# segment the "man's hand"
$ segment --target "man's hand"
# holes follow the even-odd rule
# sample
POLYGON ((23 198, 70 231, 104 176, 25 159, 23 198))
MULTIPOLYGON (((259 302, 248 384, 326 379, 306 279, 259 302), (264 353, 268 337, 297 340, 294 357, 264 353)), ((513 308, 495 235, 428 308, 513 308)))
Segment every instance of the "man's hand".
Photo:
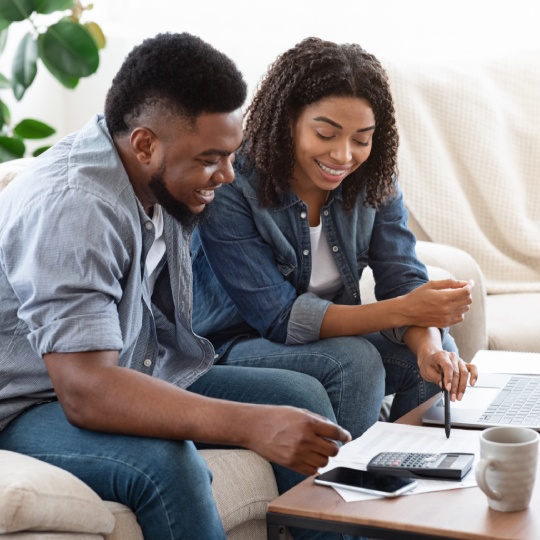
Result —
POLYGON ((308 411, 286 406, 265 406, 267 410, 261 415, 257 423, 250 432, 250 439, 246 445, 269 461, 289 468, 306 475, 315 474, 319 468, 326 465, 330 456, 335 456, 339 448, 337 441, 345 443, 351 440, 351 435, 345 430, 327 419, 308 411))
POLYGON ((418 359, 418 363, 421 376, 426 380, 440 385, 444 375, 445 389, 449 391, 451 401, 461 400, 465 391, 468 381, 472 386, 476 383, 478 376, 477 367, 473 364, 464 362, 456 353, 441 350, 418 359))
POLYGON ((406 295, 400 297, 401 303, 402 326, 412 326, 444 328, 462 322, 465 314, 469 310, 472 303, 472 289, 475 282, 460 281, 452 279, 431 281, 415 289, 406 295))

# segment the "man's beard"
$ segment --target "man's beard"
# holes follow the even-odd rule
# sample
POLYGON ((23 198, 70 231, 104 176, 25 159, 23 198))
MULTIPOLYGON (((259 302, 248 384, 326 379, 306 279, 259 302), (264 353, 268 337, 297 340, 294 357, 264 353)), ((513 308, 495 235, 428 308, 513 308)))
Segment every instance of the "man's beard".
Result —
POLYGON ((192 228, 202 223, 208 218, 209 207, 207 204, 201 213, 193 213, 188 206, 174 198, 166 186, 164 181, 165 163, 162 163, 160 168, 149 180, 149 186, 155 196, 158 203, 174 218, 184 227, 192 228))

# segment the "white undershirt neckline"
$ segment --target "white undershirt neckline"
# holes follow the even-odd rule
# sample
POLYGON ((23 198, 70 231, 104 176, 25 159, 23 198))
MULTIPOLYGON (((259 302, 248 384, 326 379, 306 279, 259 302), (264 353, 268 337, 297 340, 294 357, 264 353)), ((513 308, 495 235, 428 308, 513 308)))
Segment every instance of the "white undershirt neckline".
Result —
POLYGON ((342 279, 329 247, 322 225, 322 221, 316 227, 310 227, 311 255, 312 268, 309 285, 307 290, 322 298, 330 300, 337 294, 342 287, 342 279))
POLYGON ((152 221, 154 225, 155 236, 154 241, 147 255, 145 265, 148 278, 150 294, 152 294, 157 277, 156 271, 158 266, 166 251, 166 247, 163 232, 164 225, 161 205, 155 204, 153 210, 152 221))

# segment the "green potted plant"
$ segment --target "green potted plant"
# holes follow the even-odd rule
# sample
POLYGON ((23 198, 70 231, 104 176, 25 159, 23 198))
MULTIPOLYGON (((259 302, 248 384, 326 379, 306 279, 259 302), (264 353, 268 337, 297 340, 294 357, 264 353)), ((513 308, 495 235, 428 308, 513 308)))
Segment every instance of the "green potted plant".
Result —
MULTIPOLYGON (((0 56, 4 51, 10 29, 13 24, 25 23, 29 28, 17 46, 11 65, 11 72, 9 77, 0 73, 0 92, 11 91, 16 100, 20 101, 35 79, 40 63, 64 86, 71 89, 76 87, 80 79, 96 72, 99 65, 99 52, 105 45, 105 38, 98 24, 94 22, 83 22, 83 14, 92 9, 92 3, 84 7, 79 0, 0 0, 0 56), (52 20, 56 14, 56 20, 52 20)), ((4 100, 0 99, 0 163, 22 157, 26 154, 25 140, 44 139, 54 134, 56 130, 45 123, 31 118, 25 118, 15 123, 12 122, 10 111, 4 100)), ((42 146, 31 154, 35 156, 46 150, 49 146, 42 146)))

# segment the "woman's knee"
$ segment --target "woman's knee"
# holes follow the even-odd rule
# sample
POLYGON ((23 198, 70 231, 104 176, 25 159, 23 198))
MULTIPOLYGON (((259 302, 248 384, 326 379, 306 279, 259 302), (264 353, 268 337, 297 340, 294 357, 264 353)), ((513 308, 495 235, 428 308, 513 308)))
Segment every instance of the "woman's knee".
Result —
POLYGON ((357 384, 361 384, 361 380, 369 379, 371 384, 376 384, 376 380, 384 381, 385 371, 381 355, 378 349, 369 341, 363 337, 359 336, 332 338, 324 340, 324 349, 320 351, 327 356, 332 358, 332 363, 336 365, 340 370, 344 379, 354 380, 357 384))

